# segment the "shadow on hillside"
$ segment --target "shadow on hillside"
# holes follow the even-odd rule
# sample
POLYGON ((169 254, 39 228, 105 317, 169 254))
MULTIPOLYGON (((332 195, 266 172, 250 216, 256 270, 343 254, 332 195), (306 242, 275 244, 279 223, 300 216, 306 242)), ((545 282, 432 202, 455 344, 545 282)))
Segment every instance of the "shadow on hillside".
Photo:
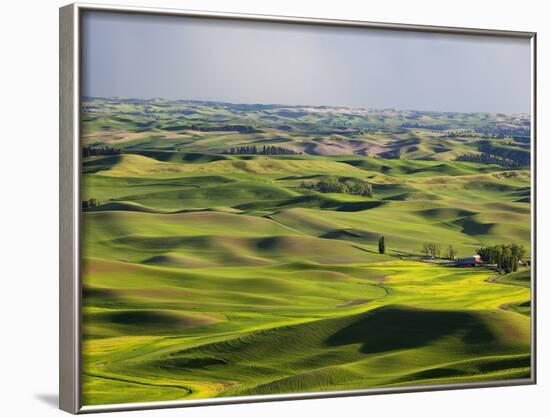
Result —
POLYGON ((327 341, 329 346, 338 346, 352 344, 362 344, 361 352, 370 354, 402 349, 408 349, 426 345, 435 340, 447 336, 457 334, 468 344, 486 344, 494 341, 494 336, 491 331, 479 317, 469 312, 436 310, 432 311, 396 306, 388 306, 376 309, 364 314, 360 319, 332 335, 327 341))

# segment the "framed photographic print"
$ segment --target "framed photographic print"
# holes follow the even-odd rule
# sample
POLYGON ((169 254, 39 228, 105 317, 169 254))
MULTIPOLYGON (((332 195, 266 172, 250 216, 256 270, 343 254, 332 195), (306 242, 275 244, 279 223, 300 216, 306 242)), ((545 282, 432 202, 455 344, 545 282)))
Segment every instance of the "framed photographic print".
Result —
POLYGON ((72 413, 358 395, 535 383, 535 33, 75 4, 60 8, 60 126, 60 407, 72 413))

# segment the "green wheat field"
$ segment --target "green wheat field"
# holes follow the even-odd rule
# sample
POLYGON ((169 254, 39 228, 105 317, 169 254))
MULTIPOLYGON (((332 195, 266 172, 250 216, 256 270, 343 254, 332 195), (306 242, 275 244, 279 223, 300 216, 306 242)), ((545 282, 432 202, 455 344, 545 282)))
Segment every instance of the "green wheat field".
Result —
POLYGON ((82 108, 83 172, 83 401, 84 405, 327 391, 507 380, 530 377, 530 253, 531 193, 529 117, 521 114, 457 113, 359 109, 321 106, 246 105, 214 102, 86 98, 82 108), (516 244, 526 249, 514 272, 502 273, 496 265, 458 267, 452 258, 473 257, 481 247, 516 244), (435 254, 424 253, 427 242, 439 248, 435 254), (384 237, 384 250, 379 250, 379 238, 384 237))

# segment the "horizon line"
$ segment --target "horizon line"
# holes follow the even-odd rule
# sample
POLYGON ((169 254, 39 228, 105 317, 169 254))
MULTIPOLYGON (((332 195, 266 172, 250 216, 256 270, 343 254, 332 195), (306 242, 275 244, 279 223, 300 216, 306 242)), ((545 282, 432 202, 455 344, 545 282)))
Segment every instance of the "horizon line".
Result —
POLYGON ((384 108, 341 105, 318 104, 316 105, 302 103, 298 104, 271 103, 263 102, 238 102, 221 100, 207 99, 170 98, 156 97, 146 97, 116 96, 101 96, 81 95, 81 100, 92 99, 105 99, 128 100, 137 100, 146 101, 161 100, 169 102, 185 102, 212 103, 232 105, 245 105, 252 106, 256 105, 263 106, 298 107, 323 108, 341 108, 372 111, 384 111, 389 110, 401 112, 407 112, 448 113, 471 114, 487 114, 520 115, 525 115, 531 118, 531 112, 511 112, 489 111, 461 111, 443 110, 403 108, 386 107, 384 108))

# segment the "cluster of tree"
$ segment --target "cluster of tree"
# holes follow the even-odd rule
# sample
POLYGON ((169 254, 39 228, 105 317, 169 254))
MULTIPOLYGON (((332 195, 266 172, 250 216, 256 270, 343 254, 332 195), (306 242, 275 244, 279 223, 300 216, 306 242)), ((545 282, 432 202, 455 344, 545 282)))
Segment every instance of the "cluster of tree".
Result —
POLYGON ((526 124, 522 126, 508 127, 501 125, 493 125, 475 128, 475 131, 479 132, 485 135, 498 139, 503 139, 507 136, 512 136, 516 135, 525 136, 530 136, 530 127, 527 121, 526 124))
POLYGON ((186 125, 168 126, 163 128, 163 130, 171 131, 184 130, 191 130, 205 132, 221 131, 228 132, 237 132, 245 134, 252 133, 256 133, 261 132, 254 127, 247 125, 224 125, 212 126, 196 125, 192 124, 190 125, 186 125))
POLYGON ((324 193, 339 193, 364 196, 369 197, 373 196, 371 185, 365 181, 355 178, 328 176, 317 181, 309 182, 302 182, 301 187, 311 189, 324 193))
POLYGON ((407 128, 421 128, 428 127, 425 125, 421 125, 420 123, 416 122, 406 122, 400 124, 400 127, 407 128))
POLYGON ((171 114, 177 115, 181 114, 186 115, 192 115, 197 114, 199 113, 195 110, 185 109, 174 109, 166 112, 167 114, 171 114))
POLYGON ((439 243, 429 242, 424 242, 422 248, 422 252, 426 255, 424 256, 429 256, 435 258, 441 258, 453 260, 456 259, 457 254, 457 250, 453 245, 449 245, 443 253, 442 247, 439 243))
POLYGON ((94 198, 90 198, 90 199, 82 201, 82 208, 85 209, 96 207, 98 207, 100 204, 99 200, 98 200, 94 198))
POLYGON ((502 244, 493 246, 481 247, 477 252, 477 253, 485 263, 495 265, 502 271, 508 273, 517 271, 519 262, 525 255, 526 251, 523 246, 513 243, 509 245, 502 244))
POLYGON ((361 127, 359 133, 360 134, 366 134, 370 133, 373 134, 375 133, 387 131, 388 130, 382 127, 370 127, 366 126, 368 127, 361 127))
POLYGON ((121 153, 121 149, 114 148, 107 146, 96 147, 86 146, 87 147, 83 147, 83 157, 95 156, 112 155, 118 155, 121 153))
POLYGON ((513 161, 521 166, 530 166, 530 151, 518 147, 510 146, 503 146, 499 144, 495 144, 490 141, 481 141, 478 146, 479 150, 482 152, 506 159, 513 161))
POLYGON ((439 258, 441 255, 441 245, 437 243, 429 242, 424 242, 422 247, 422 251, 426 256, 430 256, 435 258, 439 258))
POLYGON ((433 131, 437 131, 446 130, 450 127, 449 126, 448 124, 429 125, 416 122, 406 122, 401 124, 400 123, 400 127, 405 128, 420 128, 429 129, 433 131))
POLYGON ((463 138, 482 138, 483 136, 479 134, 470 132, 468 131, 448 131, 444 137, 447 138, 458 138, 456 137, 463 138))
POLYGON ((479 154, 466 154, 458 156, 455 160, 457 161, 472 162, 486 164, 494 164, 502 166, 504 168, 517 168, 523 165, 513 160, 493 155, 488 153, 483 152, 479 154))
POLYGON ((355 128, 347 128, 343 126, 334 126, 334 129, 311 129, 307 132, 310 134, 326 136, 333 135, 339 135, 348 136, 353 135, 353 136, 357 135, 362 134, 362 130, 355 128))
POLYGON ((229 151, 225 151, 224 153, 234 155, 248 155, 252 154, 269 155, 294 155, 299 153, 291 149, 278 146, 264 146, 259 150, 257 146, 254 145, 250 146, 232 147, 229 151))

